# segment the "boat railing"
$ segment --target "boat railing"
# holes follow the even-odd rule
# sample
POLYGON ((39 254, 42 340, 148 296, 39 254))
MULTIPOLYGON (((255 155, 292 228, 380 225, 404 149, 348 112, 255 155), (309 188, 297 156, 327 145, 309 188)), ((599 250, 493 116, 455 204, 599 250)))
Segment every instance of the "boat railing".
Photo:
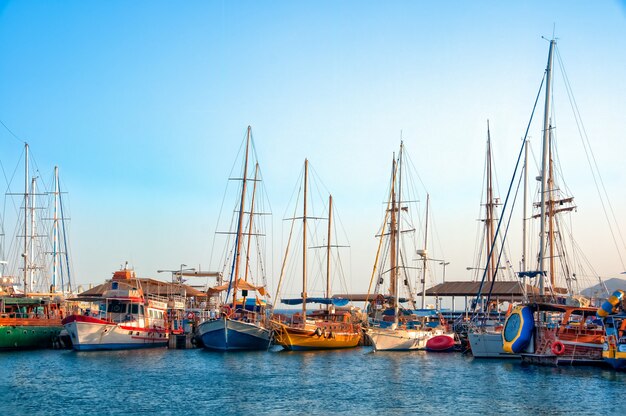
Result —
POLYGON ((167 303, 168 301, 168 297, 165 297, 160 295, 150 294, 149 294, 144 297, 148 300, 152 300, 160 302, 164 302, 167 303))

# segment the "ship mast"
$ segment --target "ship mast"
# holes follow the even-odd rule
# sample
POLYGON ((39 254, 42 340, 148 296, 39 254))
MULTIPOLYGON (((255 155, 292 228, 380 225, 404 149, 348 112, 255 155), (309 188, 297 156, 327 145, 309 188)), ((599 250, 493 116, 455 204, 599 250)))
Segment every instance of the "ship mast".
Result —
MULTIPOLYGON (((332 211, 333 207, 332 206, 332 195, 329 195, 329 206, 328 223, 327 246, 327 253, 326 276, 326 298, 330 299, 331 293, 331 283, 330 285, 331 279, 330 275, 331 269, 331 243, 332 211)), ((327 304, 327 309, 330 309, 330 304, 327 304)))
MULTIPOLYGON (((485 224, 487 233, 486 244, 487 256, 494 246, 494 242, 495 238, 494 233, 494 206, 493 193, 492 170, 492 166, 491 143, 490 136, 489 121, 487 121, 488 125, 487 152, 486 180, 487 182, 486 210, 486 222, 485 224)), ((491 281, 495 280, 496 273, 495 262, 497 256, 492 252, 488 266, 487 280, 491 281)))
POLYGON ((242 189, 239 214, 238 223, 236 242, 235 263, 233 297, 233 310, 236 310, 236 300, 237 294, 240 262, 240 258, 242 242, 242 231, 244 214, 245 200, 247 185, 247 175, 249 150, 251 131, 251 127, 248 125, 247 134, 245 156, 244 168, 242 182, 242 189))
MULTIPOLYGON (((256 162, 255 169, 252 197, 251 200, 250 214, 248 232, 248 236, 246 254, 245 270, 244 279, 247 283, 248 279, 250 260, 250 250, 253 228, 253 222, 255 199, 256 193, 259 164, 256 162)), ((246 297, 247 296, 243 296, 243 308, 245 311, 246 297)))
POLYGON ((425 309, 426 284, 427 269, 428 259, 427 252, 428 230, 428 225, 429 203, 429 194, 427 194, 426 204, 425 227, 424 237, 424 241, 423 258, 422 256, 423 264, 422 289, 421 304, 421 308, 425 309))
POLYGON ((390 231, 390 295, 394 303, 394 309, 397 309, 397 299, 396 282, 397 278, 396 257, 396 253, 397 249, 396 244, 397 225, 396 214, 397 210, 396 205, 395 184, 396 178, 396 160, 395 153, 393 157, 392 170, 391 197, 391 208, 390 231))
POLYGON ((395 287, 394 285, 395 295, 394 301, 395 317, 394 321, 397 326, 399 319, 399 277, 400 251, 401 221, 401 207, 402 173, 403 151, 403 140, 401 142, 398 160, 398 189, 397 208, 398 216, 396 222, 397 230, 394 237, 396 247, 394 255, 395 259, 395 287))
POLYGON ((28 166, 29 158, 29 148, 28 143, 25 143, 25 178, 24 201, 24 244, 22 256, 23 256, 23 278, 24 294, 27 294, 29 290, 28 284, 29 280, 28 278, 29 262, 28 237, 28 221, 29 195, 29 170, 28 166))
POLYGON ((55 292, 56 290, 58 269, 59 268, 58 237, 59 233, 58 226, 58 212, 59 190, 59 179, 58 168, 59 167, 55 166, 54 171, 54 201, 53 224, 53 259, 52 282, 52 286, 50 292, 55 292))
POLYGON ((303 267, 302 271, 303 275, 302 298, 302 317, 303 323, 306 322, 306 306, 307 294, 306 290, 307 286, 307 244, 306 240, 307 232, 306 224, 307 216, 307 194, 308 172, 308 159, 305 159, 304 174, 303 210, 303 244, 302 248, 303 252, 303 267))
POLYGON ((540 226, 540 233, 539 256, 538 255, 540 277, 539 284, 539 290, 540 296, 544 294, 545 255, 546 221, 546 199, 548 191, 548 171, 550 142, 549 125, 550 108, 551 100, 552 76, 553 50, 556 42, 553 38, 550 43, 548 59, 546 71, 546 89, 544 114, 543 137, 542 165, 541 176, 541 203, 540 226))

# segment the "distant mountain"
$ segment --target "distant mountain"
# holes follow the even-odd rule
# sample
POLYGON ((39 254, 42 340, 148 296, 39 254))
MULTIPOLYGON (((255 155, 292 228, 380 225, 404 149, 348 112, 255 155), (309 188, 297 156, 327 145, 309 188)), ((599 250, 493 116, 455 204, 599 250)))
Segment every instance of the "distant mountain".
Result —
MULTIPOLYGON (((605 281, 604 282, 609 293, 609 297, 615 290, 620 289, 626 291, 626 279, 618 278, 612 278, 605 281)), ((582 295, 588 297, 594 297, 605 298, 606 296, 604 290, 600 284, 591 287, 583 290, 581 292, 582 295)))

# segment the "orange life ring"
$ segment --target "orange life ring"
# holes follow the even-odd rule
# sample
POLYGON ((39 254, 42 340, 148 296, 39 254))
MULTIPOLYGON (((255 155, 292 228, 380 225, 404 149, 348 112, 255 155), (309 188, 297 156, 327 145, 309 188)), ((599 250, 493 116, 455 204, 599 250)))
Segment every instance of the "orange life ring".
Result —
POLYGON ((565 348, 564 344, 560 341, 556 341, 552 344, 551 349, 551 351, 556 355, 561 355, 565 352, 565 348))

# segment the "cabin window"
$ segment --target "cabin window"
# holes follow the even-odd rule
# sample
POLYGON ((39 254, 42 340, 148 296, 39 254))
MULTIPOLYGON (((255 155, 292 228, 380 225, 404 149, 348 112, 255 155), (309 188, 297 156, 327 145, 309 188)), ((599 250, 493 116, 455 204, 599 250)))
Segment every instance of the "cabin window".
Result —
POLYGON ((114 313, 125 313, 126 311, 126 304, 123 304, 118 301, 112 300, 108 305, 107 312, 114 313))
POLYGON ((131 313, 134 314, 138 314, 139 306, 138 304, 132 304, 131 307, 131 313))

